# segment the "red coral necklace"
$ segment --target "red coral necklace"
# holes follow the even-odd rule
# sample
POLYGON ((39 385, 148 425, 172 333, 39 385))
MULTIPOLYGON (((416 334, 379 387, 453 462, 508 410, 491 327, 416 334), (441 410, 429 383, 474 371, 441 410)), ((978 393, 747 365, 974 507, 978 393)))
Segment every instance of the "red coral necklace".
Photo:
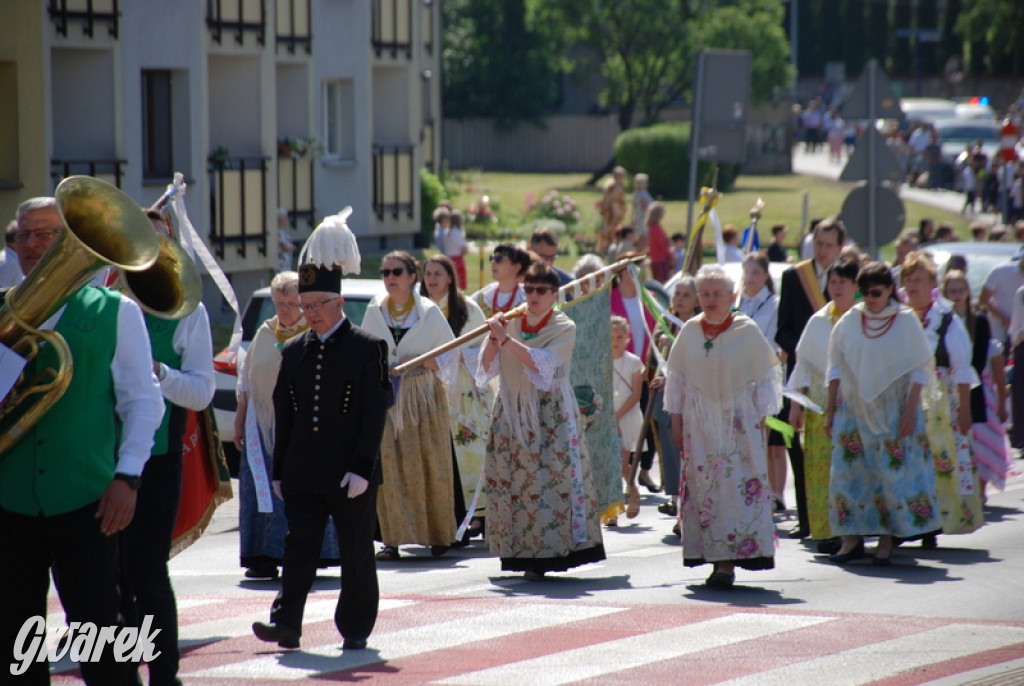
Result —
POLYGON ((731 310, 724 320, 718 324, 714 324, 708 321, 705 317, 701 317, 699 321, 705 340, 703 346, 705 350, 705 356, 708 357, 713 346, 713 341, 723 332, 730 327, 734 320, 734 314, 731 310))

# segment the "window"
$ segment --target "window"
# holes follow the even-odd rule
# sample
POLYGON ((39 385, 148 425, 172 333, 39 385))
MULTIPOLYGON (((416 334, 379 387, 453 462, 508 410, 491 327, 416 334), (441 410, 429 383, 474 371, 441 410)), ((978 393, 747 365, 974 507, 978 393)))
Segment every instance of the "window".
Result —
POLYGON ((350 80, 335 79, 324 81, 324 141, 327 158, 338 160, 355 160, 354 124, 354 106, 353 85, 350 80))
POLYGON ((167 70, 143 70, 142 78, 143 178, 171 178, 173 174, 173 137, 171 72, 167 70))

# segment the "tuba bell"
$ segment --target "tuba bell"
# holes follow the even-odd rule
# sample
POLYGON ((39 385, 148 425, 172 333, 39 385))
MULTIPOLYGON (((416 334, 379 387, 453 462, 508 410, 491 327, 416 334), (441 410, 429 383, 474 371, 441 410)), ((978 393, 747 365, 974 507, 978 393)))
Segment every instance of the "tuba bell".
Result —
POLYGON ((193 312, 201 301, 202 285, 199 271, 195 263, 185 250, 173 239, 157 233, 161 249, 156 260, 151 266, 139 271, 120 270, 117 280, 111 287, 120 290, 137 302, 144 311, 163 319, 172 320, 182 319, 193 312))
POLYGON ((145 214, 127 194, 108 183, 92 177, 72 176, 63 180, 55 190, 56 207, 65 228, 23 282, 9 290, 0 313, 0 342, 31 362, 37 356, 42 342, 52 346, 59 361, 57 368, 40 369, 30 380, 24 373, 0 405, 0 456, 16 443, 62 396, 71 381, 73 366, 70 350, 62 337, 54 331, 37 328, 57 311, 100 270, 111 265, 127 272, 145 269, 157 259, 160 248, 157 236, 145 214))

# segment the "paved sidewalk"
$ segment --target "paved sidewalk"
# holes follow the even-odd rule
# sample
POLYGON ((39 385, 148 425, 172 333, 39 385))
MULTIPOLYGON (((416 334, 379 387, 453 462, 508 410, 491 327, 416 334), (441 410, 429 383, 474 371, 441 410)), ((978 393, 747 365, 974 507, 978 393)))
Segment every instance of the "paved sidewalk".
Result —
MULTIPOLYGON (((806 153, 802 144, 793 149, 792 166, 794 173, 837 180, 849 159, 844 152, 840 165, 830 161, 828 151, 824 149, 814 153, 806 153)), ((930 190, 914 188, 904 185, 898 190, 901 198, 954 213, 960 214, 964 203, 964 194, 944 189, 930 190)), ((999 215, 994 213, 981 213, 977 214, 962 215, 965 225, 976 218, 984 220, 992 224, 999 223, 999 215)))

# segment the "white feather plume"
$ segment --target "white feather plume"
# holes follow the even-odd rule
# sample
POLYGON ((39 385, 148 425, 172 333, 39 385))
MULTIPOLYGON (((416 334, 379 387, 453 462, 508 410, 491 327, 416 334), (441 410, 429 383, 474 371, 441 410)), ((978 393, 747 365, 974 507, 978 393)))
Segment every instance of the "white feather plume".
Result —
POLYGON ((346 220, 352 212, 352 207, 346 207, 337 214, 326 217, 323 221, 311 234, 300 251, 299 264, 316 264, 317 266, 329 268, 339 266, 344 274, 359 274, 361 269, 361 258, 356 238, 347 225, 346 220))

